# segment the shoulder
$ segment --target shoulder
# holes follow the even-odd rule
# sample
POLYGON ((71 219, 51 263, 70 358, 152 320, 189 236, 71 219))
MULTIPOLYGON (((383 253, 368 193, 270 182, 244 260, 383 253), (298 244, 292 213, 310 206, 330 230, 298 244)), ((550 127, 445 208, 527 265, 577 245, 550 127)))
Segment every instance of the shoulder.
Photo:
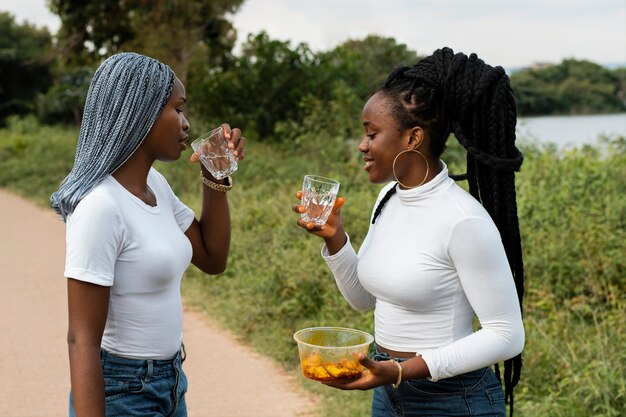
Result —
POLYGON ((450 210, 454 212, 455 217, 460 219, 465 217, 480 218, 491 221, 491 217, 481 203, 468 192, 462 188, 458 184, 454 183, 446 190, 446 197, 448 201, 446 205, 450 210))
POLYGON ((454 182, 446 191, 445 198, 445 204, 440 205, 437 217, 448 225, 448 242, 451 243, 459 239, 470 242, 485 241, 496 242, 500 242, 500 234, 493 220, 487 211, 478 200, 454 182))
POLYGON ((119 218, 120 212, 118 191, 113 183, 107 178, 106 178, 81 200, 68 220, 74 222, 78 219, 88 219, 92 221, 110 221, 119 218))

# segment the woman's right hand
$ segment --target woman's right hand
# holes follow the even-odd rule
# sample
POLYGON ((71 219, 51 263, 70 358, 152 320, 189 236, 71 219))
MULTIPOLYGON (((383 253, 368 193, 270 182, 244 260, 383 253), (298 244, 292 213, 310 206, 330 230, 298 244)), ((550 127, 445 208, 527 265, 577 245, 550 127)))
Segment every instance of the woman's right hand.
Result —
MULTIPOLYGON (((297 221, 298 225, 310 233, 323 238, 329 250, 330 255, 336 253, 345 243, 347 239, 342 223, 341 208, 347 200, 343 197, 337 197, 332 210, 325 224, 320 226, 313 223, 304 221, 301 217, 297 221)), ((305 208, 299 204, 294 204, 291 209, 296 213, 300 214, 304 212, 305 208)), ((298 191, 295 196, 299 199, 302 199, 302 191, 298 191)))

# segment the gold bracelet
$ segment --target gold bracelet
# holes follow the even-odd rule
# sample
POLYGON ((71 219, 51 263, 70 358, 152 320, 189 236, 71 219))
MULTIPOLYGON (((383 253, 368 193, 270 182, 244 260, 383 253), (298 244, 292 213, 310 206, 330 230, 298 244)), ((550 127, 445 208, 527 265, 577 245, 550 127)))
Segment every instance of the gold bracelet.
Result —
POLYGON ((227 192, 231 189, 233 185, 233 181, 231 177, 230 176, 226 177, 227 181, 227 184, 219 184, 207 179, 201 172, 200 175, 203 184, 212 189, 219 192, 227 192))
POLYGON ((399 372, 397 380, 395 384, 392 384, 393 389, 397 389, 401 383, 402 381, 402 369, 401 364, 396 361, 393 359, 389 359, 390 362, 395 364, 398 368, 399 372))

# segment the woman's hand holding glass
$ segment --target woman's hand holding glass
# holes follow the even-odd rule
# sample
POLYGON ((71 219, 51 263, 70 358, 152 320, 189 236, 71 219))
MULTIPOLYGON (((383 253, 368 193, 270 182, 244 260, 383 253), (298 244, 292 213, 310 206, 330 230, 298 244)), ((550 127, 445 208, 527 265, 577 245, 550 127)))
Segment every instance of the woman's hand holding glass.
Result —
MULTIPOLYGON (((227 141, 226 145, 229 151, 226 152, 232 152, 232 156, 235 161, 235 170, 237 163, 244 159, 245 155, 245 151, 246 139, 242 136, 239 128, 231 129, 230 124, 224 123, 217 129, 222 128, 223 138, 227 141)), ((200 156, 194 148, 194 153, 190 156, 189 160, 194 163, 200 161, 200 156)), ((203 172, 207 171, 203 163, 203 172)), ((212 175, 214 173, 209 171, 212 175)), ((209 135, 208 133, 204 135, 209 135)))
MULTIPOLYGON (((342 223, 341 208, 347 200, 343 197, 337 197, 333 207, 327 220, 324 225, 316 225, 312 222, 307 222, 300 217, 297 221, 298 225, 309 232, 324 239, 330 254, 334 254, 340 250, 346 242, 347 238, 342 223)), ((294 204, 291 209, 300 215, 305 211, 305 207, 300 204, 294 204)), ((303 195, 302 191, 298 191, 295 196, 301 200, 303 195)))

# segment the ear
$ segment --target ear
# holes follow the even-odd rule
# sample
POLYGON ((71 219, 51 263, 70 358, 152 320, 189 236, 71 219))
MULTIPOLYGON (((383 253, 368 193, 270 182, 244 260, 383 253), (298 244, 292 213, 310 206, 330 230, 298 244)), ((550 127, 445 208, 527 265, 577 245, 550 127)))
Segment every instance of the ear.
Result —
POLYGON ((426 138, 426 134, 423 128, 419 126, 414 126, 416 127, 411 128, 409 132, 408 141, 408 145, 410 150, 414 150, 420 147, 424 143, 426 138))

